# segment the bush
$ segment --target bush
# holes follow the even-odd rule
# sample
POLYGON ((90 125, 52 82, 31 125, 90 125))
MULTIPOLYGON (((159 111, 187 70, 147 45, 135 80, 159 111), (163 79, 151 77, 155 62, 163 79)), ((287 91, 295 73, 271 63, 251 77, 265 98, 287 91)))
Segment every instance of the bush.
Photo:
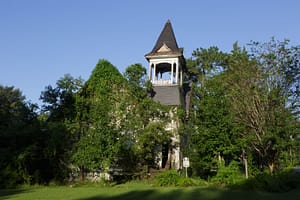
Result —
POLYGON ((175 170, 169 170, 165 172, 160 174, 159 175, 155 177, 155 181, 157 185, 162 186, 177 186, 181 177, 180 176, 175 170))
POLYGON ((233 161, 227 166, 219 166, 219 169, 216 175, 216 176, 211 179, 212 182, 224 184, 229 185, 236 184, 243 181, 245 179, 243 174, 241 172, 239 165, 239 163, 235 161, 233 161))
POLYGON ((156 185, 161 186, 177 186, 181 187, 198 186, 207 186, 208 184, 206 181, 199 179, 188 178, 182 177, 174 170, 169 170, 156 176, 154 180, 156 185))
POLYGON ((208 184, 207 182, 201 179, 186 178, 180 177, 178 184, 178 186, 182 187, 197 186, 207 186, 208 184))
POLYGON ((256 177, 246 180, 243 184, 237 185, 236 186, 243 189, 252 190, 260 190, 270 192, 285 192, 289 191, 298 187, 300 187, 300 174, 292 171, 283 171, 273 175, 272 175, 265 173, 258 174, 256 177))
POLYGON ((194 183, 193 179, 189 178, 180 178, 179 183, 178 181, 178 186, 185 187, 191 186, 195 186, 195 181, 194 183))

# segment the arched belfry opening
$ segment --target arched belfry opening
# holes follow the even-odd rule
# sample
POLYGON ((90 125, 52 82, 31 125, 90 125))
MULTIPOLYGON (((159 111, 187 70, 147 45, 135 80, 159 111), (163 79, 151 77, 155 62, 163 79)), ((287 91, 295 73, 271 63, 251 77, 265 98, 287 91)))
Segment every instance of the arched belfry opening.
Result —
POLYGON ((163 29, 154 47, 151 52, 145 55, 145 56, 149 63, 149 79, 154 86, 168 86, 177 85, 182 86, 183 68, 185 66, 181 66, 183 59, 184 61, 183 52, 183 48, 178 47, 174 32, 171 23, 169 19, 163 29))
POLYGON ((175 58, 167 60, 166 59, 162 60, 160 59, 152 60, 150 61, 149 78, 152 84, 156 86, 180 85, 182 85, 182 71, 179 64, 178 59, 175 58))
POLYGON ((148 77, 152 84, 153 88, 153 94, 152 98, 164 105, 170 106, 170 116, 172 116, 172 122, 165 127, 168 131, 172 132, 172 137, 170 143, 162 146, 161 149, 160 160, 158 164, 160 168, 172 168, 177 170, 181 168, 181 162, 182 158, 180 145, 179 126, 178 118, 176 118, 177 107, 185 108, 185 98, 182 92, 183 78, 183 73, 185 70, 185 62, 183 54, 183 48, 179 48, 175 36, 170 20, 168 20, 158 38, 151 52, 145 55, 145 57, 149 64, 148 73, 148 77))
POLYGON ((183 105, 182 99, 182 95, 180 94, 179 87, 181 87, 183 83, 183 72, 185 69, 184 63, 183 48, 179 48, 177 43, 173 29, 170 20, 168 20, 165 25, 154 46, 151 52, 145 55, 145 57, 149 63, 148 76, 153 86, 154 91, 154 95, 153 99, 165 105, 183 105))

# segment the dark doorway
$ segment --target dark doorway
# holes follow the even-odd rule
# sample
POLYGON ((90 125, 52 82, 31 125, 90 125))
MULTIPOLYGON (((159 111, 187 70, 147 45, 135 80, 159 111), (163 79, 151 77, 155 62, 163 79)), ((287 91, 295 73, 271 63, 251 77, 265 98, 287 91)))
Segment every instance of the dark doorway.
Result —
POLYGON ((162 168, 165 168, 168 160, 169 148, 169 144, 163 144, 162 147, 162 168))

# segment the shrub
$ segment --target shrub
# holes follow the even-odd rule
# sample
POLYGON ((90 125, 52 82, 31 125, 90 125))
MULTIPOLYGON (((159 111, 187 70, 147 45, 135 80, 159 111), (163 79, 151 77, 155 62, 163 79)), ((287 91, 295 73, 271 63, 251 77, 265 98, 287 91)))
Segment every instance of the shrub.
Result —
POLYGON ((165 172, 164 172, 155 177, 155 179, 154 180, 156 185, 161 186, 177 186, 181 187, 198 186, 207 186, 208 184, 206 181, 199 179, 188 178, 182 177, 174 170, 170 170, 165 172))
POLYGON ((195 186, 197 184, 192 180, 194 179, 188 178, 180 178, 178 182, 178 186, 185 187, 191 186, 195 186))
POLYGON ((157 185, 162 186, 177 186, 181 177, 180 176, 175 170, 169 170, 165 172, 160 174, 159 175, 155 177, 155 181, 157 185))
POLYGON ((180 177, 178 184, 178 186, 182 187, 197 186, 207 186, 208 184, 207 182, 201 179, 186 178, 180 177))
POLYGON ((214 182, 229 185, 235 184, 241 182, 245 179, 243 174, 241 172, 239 167, 239 163, 235 161, 233 161, 227 166, 219 166, 219 169, 215 177, 212 178, 211 181, 214 182))
POLYGON ((252 190, 261 190, 269 192, 286 192, 295 188, 300 187, 300 174, 292 171, 283 171, 273 175, 272 175, 265 173, 258 174, 256 177, 246 180, 243 184, 237 185, 236 186, 243 189, 252 190))

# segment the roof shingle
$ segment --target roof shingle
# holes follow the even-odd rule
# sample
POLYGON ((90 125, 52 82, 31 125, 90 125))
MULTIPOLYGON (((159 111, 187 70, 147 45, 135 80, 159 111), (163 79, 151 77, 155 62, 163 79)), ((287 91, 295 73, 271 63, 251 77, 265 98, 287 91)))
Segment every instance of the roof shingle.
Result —
POLYGON ((146 58, 150 56, 163 55, 170 55, 177 54, 182 55, 183 48, 178 48, 178 47, 175 36, 170 20, 168 20, 165 25, 159 37, 158 38, 156 43, 154 47, 151 52, 145 55, 146 58), (164 46, 164 45, 168 47, 171 50, 167 52, 166 51, 160 52, 159 51, 162 46, 164 46))

